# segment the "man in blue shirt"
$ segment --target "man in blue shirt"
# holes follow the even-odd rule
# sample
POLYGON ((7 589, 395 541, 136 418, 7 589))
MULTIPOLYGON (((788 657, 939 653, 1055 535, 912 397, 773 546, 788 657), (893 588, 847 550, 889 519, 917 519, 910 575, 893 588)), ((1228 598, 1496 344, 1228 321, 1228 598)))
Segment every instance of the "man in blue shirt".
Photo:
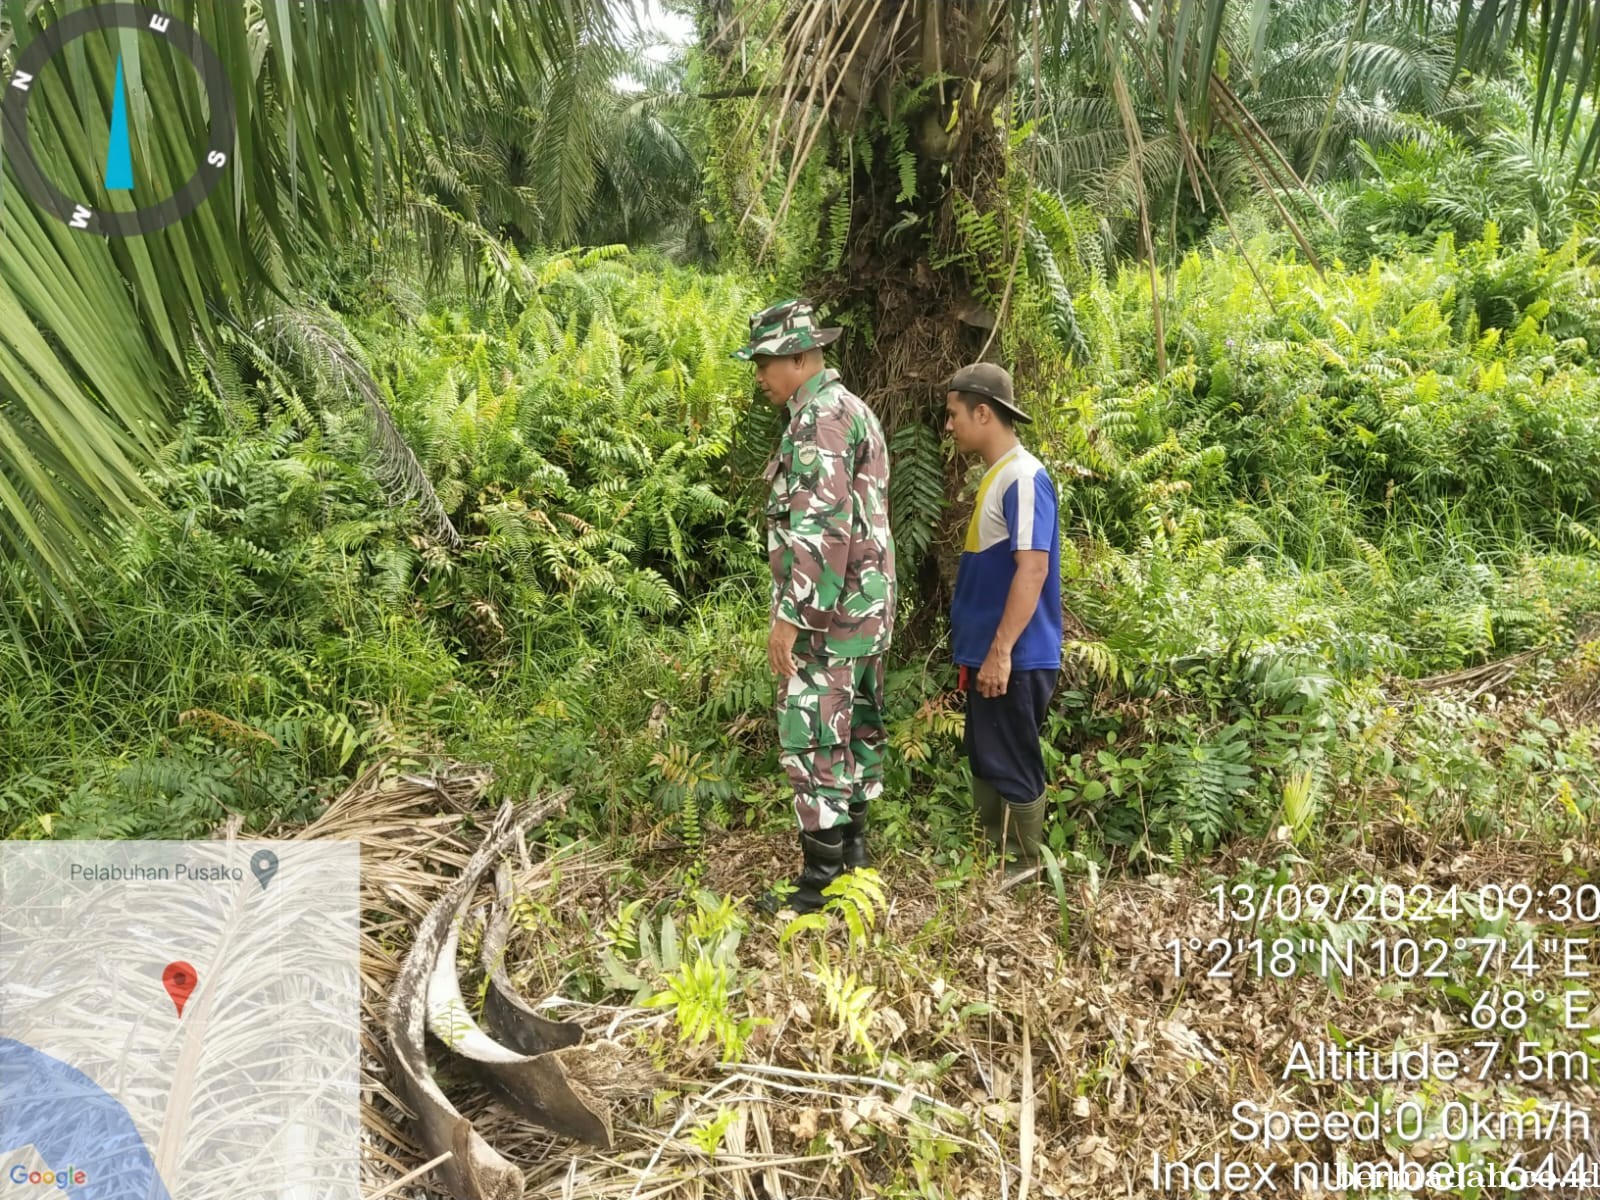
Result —
POLYGON ((1007 843, 1017 852, 1018 863, 1007 874, 1022 874, 1036 864, 1045 814, 1045 776, 1040 734, 1058 678, 1062 647, 1059 532, 1056 489, 1042 464, 1019 443, 1014 424, 1031 420, 1016 404, 1010 374, 998 365, 980 362, 960 369, 947 384, 945 427, 960 451, 980 455, 988 468, 978 490, 959 567, 951 609, 952 650, 967 697, 964 740, 971 771, 974 800, 988 840, 1002 854, 1007 843))

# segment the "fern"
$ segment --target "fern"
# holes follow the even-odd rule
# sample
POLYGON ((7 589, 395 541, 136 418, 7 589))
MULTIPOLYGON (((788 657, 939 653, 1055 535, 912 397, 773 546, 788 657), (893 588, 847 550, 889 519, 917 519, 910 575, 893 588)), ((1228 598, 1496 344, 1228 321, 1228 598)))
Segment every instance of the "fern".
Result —
POLYGON ((977 299, 992 311, 998 311, 1000 293, 1009 259, 1006 249, 1006 239, 997 214, 991 211, 980 214, 970 199, 958 190, 951 193, 960 246, 948 261, 959 261, 965 267, 977 299))
POLYGON ((887 902, 882 882, 876 871, 869 867, 849 872, 827 886, 823 894, 828 897, 824 910, 839 913, 845 922, 851 948, 865 948, 870 930, 875 926, 879 914, 887 915, 887 902))
POLYGON ((829 208, 827 216, 828 230, 828 243, 825 261, 828 271, 837 270, 843 261, 847 246, 851 223, 851 199, 848 192, 837 198, 829 208))
POLYGON ((894 464, 891 471, 891 523, 902 570, 909 573, 928 550, 944 506, 942 453, 934 431, 922 422, 904 424, 889 442, 894 464))
POLYGON ((878 1053, 870 1035, 869 1028, 876 989, 859 983, 854 972, 847 973, 825 962, 819 962, 813 977, 821 986, 824 1000, 838 1027, 866 1056, 870 1062, 877 1062, 878 1053))
POLYGON ((1024 226, 1029 250, 1029 265, 1041 280, 1051 299, 1050 315, 1052 328, 1065 350, 1080 363, 1091 361, 1091 352, 1077 317, 1072 294, 1065 281, 1054 256, 1042 232, 1031 222, 1024 226))
POLYGON ((716 764, 705 759, 699 751, 691 751, 680 744, 674 743, 652 756, 650 764, 657 772, 661 781, 657 796, 667 810, 680 813, 680 830, 686 846, 698 860, 703 846, 703 804, 707 795, 715 797, 717 787, 725 782, 725 777, 716 764))
POLYGON ((722 1059, 737 1061, 742 1054, 745 1043, 757 1024, 757 1019, 737 1016, 730 1010, 736 986, 734 969, 701 953, 679 963, 675 971, 667 976, 664 989, 646 1002, 646 1007, 671 1007, 681 1040, 696 1046, 710 1038, 716 1042, 722 1059))
POLYGON ((863 127, 854 134, 851 144, 853 153, 859 165, 857 169, 863 174, 870 177, 873 168, 874 158, 873 139, 868 129, 863 127))
POLYGON ((917 192, 917 159, 909 144, 910 128, 904 120, 895 120, 889 126, 890 142, 900 186, 900 190, 895 199, 896 203, 909 203, 915 199, 917 192))
POLYGON ((1246 726, 1240 721, 1221 730, 1214 738, 1202 738, 1187 729, 1182 739, 1168 748, 1166 786, 1159 797, 1170 803, 1169 830, 1174 838, 1191 837, 1202 849, 1211 850, 1236 823, 1238 800, 1253 787, 1250 743, 1244 735, 1246 726))
POLYGON ((750 1015, 741 998, 743 972, 737 955, 745 926, 734 902, 702 891, 693 891, 693 908, 681 936, 675 916, 668 912, 658 921, 637 902, 628 903, 608 925, 601 961, 609 981, 616 987, 634 991, 637 1004, 671 1009, 681 1042, 694 1047, 714 1040, 723 1059, 737 1060, 752 1032, 767 1021, 750 1015))

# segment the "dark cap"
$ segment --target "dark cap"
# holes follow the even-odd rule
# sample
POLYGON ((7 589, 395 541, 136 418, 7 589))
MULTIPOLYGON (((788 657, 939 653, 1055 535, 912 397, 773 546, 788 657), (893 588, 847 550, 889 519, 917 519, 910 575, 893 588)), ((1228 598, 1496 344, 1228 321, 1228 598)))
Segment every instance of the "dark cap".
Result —
POLYGON ((1015 402, 1011 376, 1005 369, 997 364, 981 362, 964 366, 951 377, 946 389, 978 395, 994 401, 1008 410, 1013 417, 1023 422, 1031 422, 1032 418, 1022 411, 1015 402))

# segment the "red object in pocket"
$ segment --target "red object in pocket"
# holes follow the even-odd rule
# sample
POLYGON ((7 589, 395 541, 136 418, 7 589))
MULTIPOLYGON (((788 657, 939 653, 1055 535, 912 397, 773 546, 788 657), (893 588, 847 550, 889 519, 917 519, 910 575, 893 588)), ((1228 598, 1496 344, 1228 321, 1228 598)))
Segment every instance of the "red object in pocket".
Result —
POLYGON ((965 665, 960 665, 958 675, 958 690, 965 691, 969 690, 969 676, 970 668, 965 665))

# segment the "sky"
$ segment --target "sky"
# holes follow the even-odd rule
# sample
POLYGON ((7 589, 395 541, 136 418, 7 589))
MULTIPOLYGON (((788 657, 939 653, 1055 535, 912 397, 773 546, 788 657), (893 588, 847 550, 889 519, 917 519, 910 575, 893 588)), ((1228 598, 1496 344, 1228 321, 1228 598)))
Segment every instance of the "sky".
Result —
POLYGON ((659 0, 637 0, 644 14, 644 21, 647 28, 656 28, 667 38, 678 43, 687 43, 693 39, 694 31, 693 21, 687 16, 663 11, 659 0))
MULTIPOLYGON (((681 45, 693 42, 695 33, 693 20, 687 16, 663 11, 659 0, 632 0, 642 15, 642 24, 645 29, 656 31, 664 41, 681 45)), ((625 91, 642 90, 642 86, 630 75, 624 73, 616 77, 614 82, 625 91)), ((663 62, 670 52, 666 45, 653 47, 649 52, 649 57, 663 62)))

